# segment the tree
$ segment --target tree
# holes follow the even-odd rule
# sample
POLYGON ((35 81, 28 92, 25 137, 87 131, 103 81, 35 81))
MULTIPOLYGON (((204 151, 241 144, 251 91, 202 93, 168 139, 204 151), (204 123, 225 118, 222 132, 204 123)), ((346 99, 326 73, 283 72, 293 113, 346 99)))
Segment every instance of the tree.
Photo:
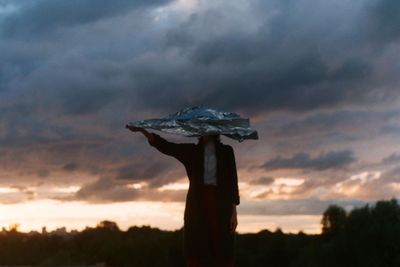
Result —
POLYGON ((97 228, 107 229, 115 231, 119 231, 119 227, 118 227, 117 223, 116 223, 112 221, 111 221, 106 220, 102 221, 97 224, 97 228))
POLYGON ((346 220, 346 212, 342 207, 335 205, 330 205, 327 209, 323 214, 323 217, 321 222, 322 226, 322 233, 327 236, 333 236, 337 234, 343 230, 345 226, 346 220))

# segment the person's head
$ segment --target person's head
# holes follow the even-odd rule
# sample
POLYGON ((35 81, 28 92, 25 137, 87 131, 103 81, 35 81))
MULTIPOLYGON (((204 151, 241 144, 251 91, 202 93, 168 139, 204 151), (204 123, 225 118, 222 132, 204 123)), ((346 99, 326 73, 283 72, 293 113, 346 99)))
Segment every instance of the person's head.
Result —
POLYGON ((204 143, 205 144, 209 142, 214 142, 216 143, 221 141, 219 133, 214 135, 202 136, 198 138, 198 142, 200 143, 204 143))

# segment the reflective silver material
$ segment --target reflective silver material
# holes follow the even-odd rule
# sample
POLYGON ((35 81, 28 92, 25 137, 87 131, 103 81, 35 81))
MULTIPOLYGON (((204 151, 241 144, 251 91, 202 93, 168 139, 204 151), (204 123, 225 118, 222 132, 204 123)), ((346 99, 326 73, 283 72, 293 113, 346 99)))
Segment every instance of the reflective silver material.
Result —
POLYGON ((196 137, 209 135, 220 134, 239 141, 240 142, 246 139, 258 139, 257 131, 250 128, 249 119, 247 118, 241 118, 238 114, 231 112, 226 112, 212 109, 202 105, 184 109, 160 119, 150 119, 137 121, 129 123, 129 125, 144 128, 153 129, 169 133, 177 134, 188 137, 196 137))

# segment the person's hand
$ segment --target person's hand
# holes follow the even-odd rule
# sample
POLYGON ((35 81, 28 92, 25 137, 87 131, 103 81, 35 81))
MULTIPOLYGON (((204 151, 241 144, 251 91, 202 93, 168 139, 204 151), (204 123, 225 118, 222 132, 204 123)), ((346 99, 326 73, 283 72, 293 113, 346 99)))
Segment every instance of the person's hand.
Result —
POLYGON ((237 218, 236 205, 234 205, 230 221, 230 232, 233 233, 234 233, 238 224, 237 218))
POLYGON ((143 131, 142 130, 144 129, 142 128, 130 125, 126 125, 126 129, 127 128, 133 132, 143 131))
POLYGON ((154 142, 154 135, 143 128, 130 125, 126 125, 126 129, 127 128, 133 132, 140 132, 144 135, 145 135, 148 140, 151 143, 149 144, 153 144, 154 142))

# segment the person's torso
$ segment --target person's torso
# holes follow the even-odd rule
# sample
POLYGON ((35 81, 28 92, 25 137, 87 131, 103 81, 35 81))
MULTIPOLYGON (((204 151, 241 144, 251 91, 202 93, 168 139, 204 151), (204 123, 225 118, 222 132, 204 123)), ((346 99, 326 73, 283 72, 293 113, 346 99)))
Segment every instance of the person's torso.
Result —
POLYGON ((215 148, 215 144, 214 142, 210 142, 204 145, 204 169, 203 174, 204 184, 213 185, 217 185, 217 161, 215 148))

